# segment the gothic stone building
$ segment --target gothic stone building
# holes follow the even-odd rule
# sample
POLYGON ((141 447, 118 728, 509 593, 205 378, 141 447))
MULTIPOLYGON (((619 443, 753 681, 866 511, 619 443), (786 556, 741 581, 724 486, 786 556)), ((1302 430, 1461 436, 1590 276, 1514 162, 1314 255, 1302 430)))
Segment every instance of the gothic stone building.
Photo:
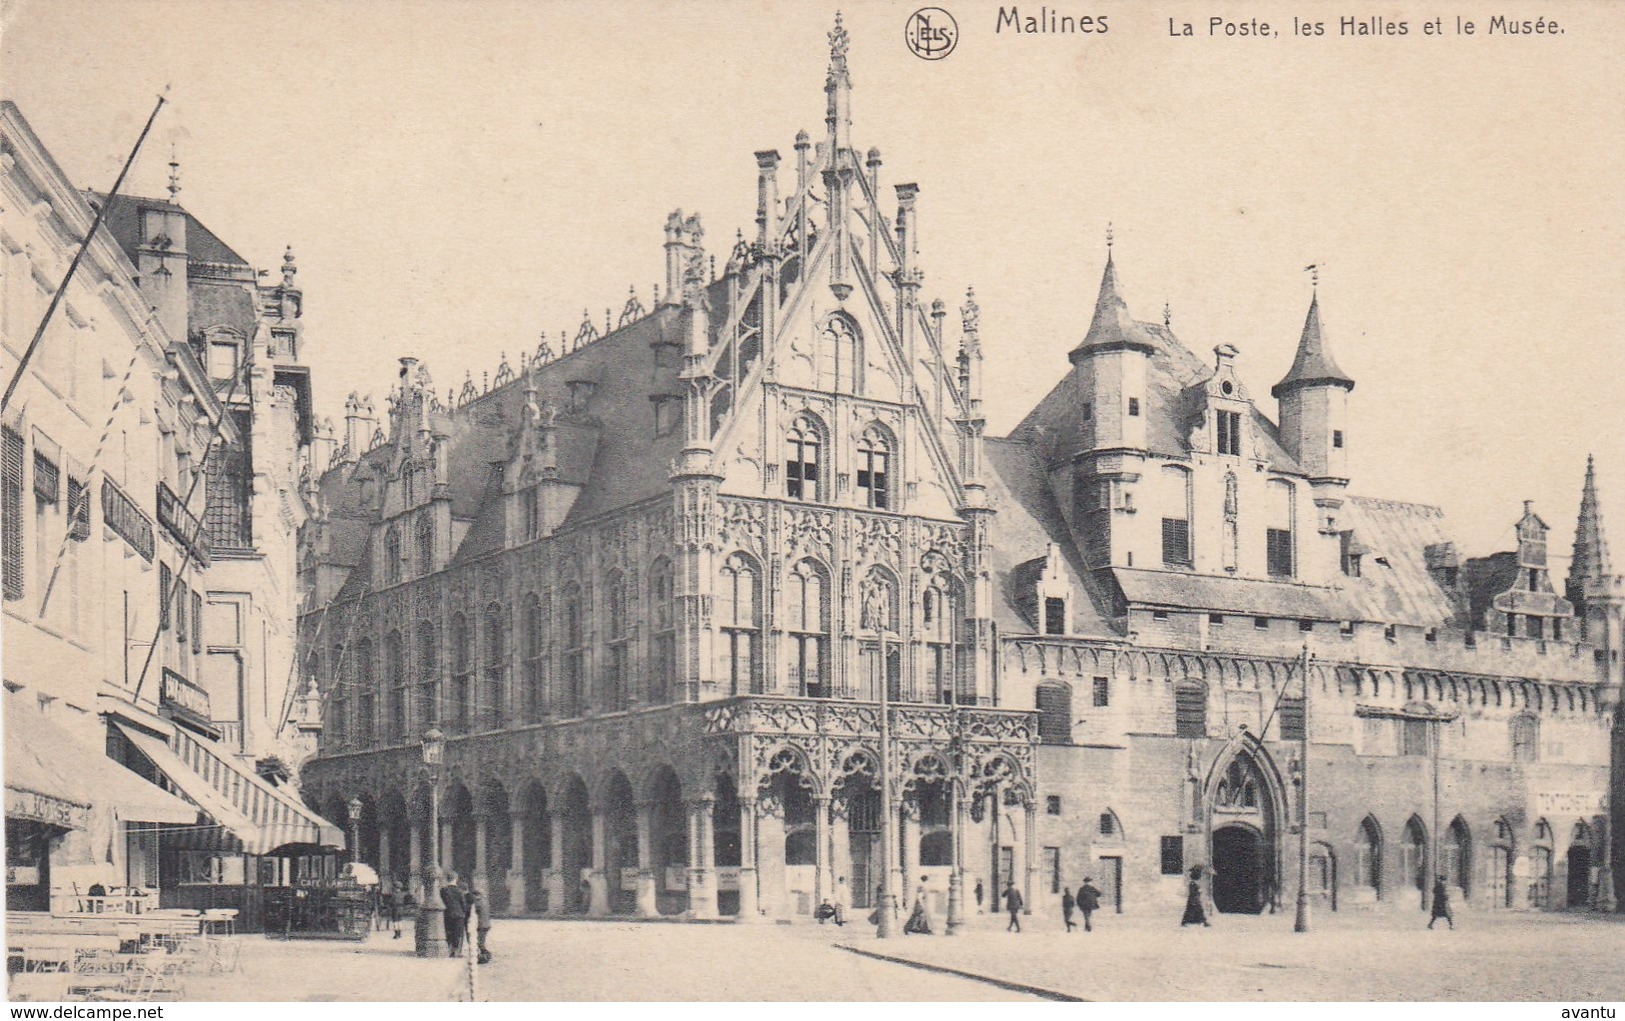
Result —
POLYGON ((1352 495, 1344 455, 1360 434, 1349 399, 1355 383, 1335 365, 1312 303, 1295 364, 1277 387, 1277 422, 1250 398, 1229 344, 1200 360, 1167 327, 1130 317, 1111 259, 1068 373, 1007 439, 984 437, 978 309, 969 297, 950 339, 943 302, 922 303, 914 184, 895 185, 896 218, 883 215, 879 151, 851 143, 845 32, 831 35, 825 138, 798 135, 784 199, 779 152, 759 152, 757 231, 708 274, 699 219, 674 213, 665 227, 666 285, 649 311, 634 296, 616 324, 584 322, 568 352, 549 348, 440 400, 424 366, 406 357, 383 424, 352 395, 345 443, 320 481, 319 509, 304 534, 302 643, 324 704, 321 753, 304 771, 306 796, 333 815, 358 798, 361 857, 414 878, 426 851, 429 790, 418 741, 430 725, 449 733, 440 859, 489 889, 498 910, 803 918, 825 897, 867 908, 878 879, 882 812, 897 820, 896 882, 941 912, 953 870, 990 899, 1012 880, 1039 911, 1088 875, 1118 910, 1162 910, 1182 897, 1185 871, 1206 864, 1218 909, 1256 912, 1296 887, 1295 834, 1309 826, 1312 890, 1331 907, 1384 903, 1413 909, 1436 869, 1472 904, 1563 906, 1591 899, 1601 871, 1620 597, 1607 566, 1589 487, 1590 552, 1576 561, 1584 596, 1557 597, 1547 570, 1543 523, 1526 510, 1517 551, 1477 562, 1455 552, 1438 509, 1352 495), (894 801, 879 798, 881 693, 889 697, 894 801))

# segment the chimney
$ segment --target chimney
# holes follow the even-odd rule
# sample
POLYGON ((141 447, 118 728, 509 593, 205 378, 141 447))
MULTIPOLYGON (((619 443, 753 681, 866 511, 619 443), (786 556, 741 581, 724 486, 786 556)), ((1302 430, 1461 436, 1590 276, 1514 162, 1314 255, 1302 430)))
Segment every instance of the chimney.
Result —
POLYGON ((668 305, 679 305, 682 299, 687 247, 684 241, 684 221, 682 210, 678 209, 670 214, 665 225, 665 247, 666 282, 661 303, 668 305))

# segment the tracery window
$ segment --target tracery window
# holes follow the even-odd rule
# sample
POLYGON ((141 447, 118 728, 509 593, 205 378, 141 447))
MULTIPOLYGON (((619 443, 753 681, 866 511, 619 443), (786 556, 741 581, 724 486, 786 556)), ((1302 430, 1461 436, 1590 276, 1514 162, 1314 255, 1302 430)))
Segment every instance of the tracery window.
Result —
POLYGON ((925 680, 927 696, 947 704, 963 699, 962 682, 967 660, 963 653, 963 602, 958 582, 946 573, 933 574, 924 587, 921 598, 921 623, 925 646, 925 680))
POLYGON ((383 556, 384 561, 383 568, 384 583, 390 585, 401 582, 401 537, 398 525, 391 524, 386 528, 383 556))
POLYGON ((434 523, 432 515, 429 511, 424 511, 418 516, 415 527, 416 533, 415 543, 419 575, 425 575, 432 573, 434 569, 434 523))
POLYGON ((862 389, 862 342, 855 325, 847 316, 836 314, 827 319, 818 337, 818 388, 828 392, 856 393, 862 389))
POLYGON ((471 670, 472 651, 470 634, 466 618, 461 612, 452 617, 451 634, 453 681, 449 722, 454 730, 466 733, 471 723, 470 709, 473 698, 471 670))
POLYGON ((1230 763, 1216 790, 1215 803, 1217 808, 1235 810, 1252 810, 1260 807, 1259 792, 1259 782, 1256 770, 1249 761, 1239 756, 1230 763))
POLYGON ((418 624, 417 642, 418 695, 417 715, 424 727, 439 726, 440 714, 438 702, 438 665, 436 627, 433 622, 423 621, 418 624))
POLYGON ((724 674, 732 694, 744 694, 759 690, 758 680, 760 612, 759 603, 759 571, 753 560, 742 553, 733 553, 724 564, 718 596, 718 616, 723 638, 724 674))
POLYGON ((602 711, 617 711, 626 709, 629 703, 630 637, 628 621, 628 601, 629 589, 624 573, 617 570, 610 573, 605 586, 608 660, 604 680, 604 690, 601 706, 602 711))
POLYGON ((674 580, 671 560, 662 556, 650 567, 650 616, 653 632, 649 698, 652 703, 661 704, 674 700, 679 694, 676 690, 676 662, 674 580))
POLYGON ((527 722, 538 722, 544 717, 546 709, 546 690, 544 644, 546 620, 543 614, 542 601, 534 592, 525 597, 522 614, 522 628, 525 681, 522 704, 523 716, 527 722))
POLYGON ((373 743, 376 721, 377 694, 376 689, 377 680, 374 668, 372 641, 363 638, 356 647, 356 669, 358 702, 357 715, 356 740, 363 746, 369 746, 373 743))
POLYGON ((385 682, 387 686, 387 719, 388 737, 393 740, 403 739, 408 730, 407 707, 408 690, 404 664, 402 637, 399 631, 391 631, 386 638, 385 651, 385 682))
POLYGON ((816 502, 820 497, 820 457, 824 442, 822 426, 811 415, 801 414, 794 419, 786 436, 786 454, 785 477, 787 498, 816 502))
POLYGON ((580 716, 584 708, 585 644, 581 585, 572 581, 565 586, 561 595, 563 616, 565 652, 563 658, 563 684, 561 714, 568 716, 580 716))
POLYGON ((805 559, 795 564, 789 572, 787 587, 787 628, 790 644, 790 688, 792 693, 805 697, 830 697, 828 672, 829 618, 827 595, 827 576, 823 568, 814 561, 805 559))
POLYGON ((888 434, 882 427, 875 425, 865 430, 857 446, 857 466, 856 481, 860 496, 866 506, 877 509, 887 509, 892 506, 891 487, 891 470, 892 445, 888 434))
POLYGON ((486 607, 483 620, 485 645, 484 681, 480 695, 478 719, 484 729, 493 729, 501 725, 505 719, 508 634, 508 617, 506 607, 496 601, 486 607))

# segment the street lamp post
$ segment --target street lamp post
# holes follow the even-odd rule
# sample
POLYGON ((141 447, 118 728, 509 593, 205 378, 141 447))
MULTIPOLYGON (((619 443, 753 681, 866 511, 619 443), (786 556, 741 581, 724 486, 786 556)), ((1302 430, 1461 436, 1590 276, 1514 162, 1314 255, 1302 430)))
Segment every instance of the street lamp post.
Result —
POLYGON ((1308 932, 1310 928, 1310 909, 1308 891, 1309 868, 1308 839, 1309 817, 1307 798, 1309 787, 1309 706, 1310 690, 1309 671, 1311 658, 1307 642, 1301 654, 1300 667, 1303 686, 1300 761, 1297 777, 1299 786, 1299 815, 1298 878, 1294 932, 1308 932))
POLYGON ((360 834, 359 830, 361 815, 364 806, 359 797, 350 799, 348 806, 350 827, 351 859, 352 864, 360 862, 359 854, 360 834))
POLYGON ((439 895, 439 784, 445 749, 445 736, 436 728, 431 728, 422 738, 422 759, 430 780, 430 810, 428 830, 428 851, 422 867, 422 895, 415 927, 416 956, 439 958, 447 955, 444 926, 444 904, 439 895))
POLYGON ((887 648, 885 631, 877 626, 876 635, 878 649, 877 666, 880 709, 880 772, 882 811, 881 828, 881 892, 877 930, 877 938, 891 938, 894 934, 895 912, 895 891, 893 883, 892 863, 898 850, 896 824, 893 812, 891 763, 892 759, 887 648))
POLYGON ((961 745, 960 716, 958 702, 958 677, 956 672, 951 682, 951 743, 949 787, 949 809, 951 856, 946 934, 955 936, 964 924, 963 828, 960 817, 963 794, 962 790, 963 750, 961 745))

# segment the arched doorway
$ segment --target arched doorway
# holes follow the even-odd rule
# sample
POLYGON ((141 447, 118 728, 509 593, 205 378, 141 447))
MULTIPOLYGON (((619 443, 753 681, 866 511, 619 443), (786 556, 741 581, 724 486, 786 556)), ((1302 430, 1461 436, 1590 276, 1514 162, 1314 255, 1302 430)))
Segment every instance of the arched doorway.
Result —
POLYGON ((632 786, 624 774, 616 769, 611 774, 604 790, 605 838, 605 867, 609 909, 611 914, 633 914, 636 909, 636 877, 638 869, 638 852, 636 811, 632 786))
POLYGON ((1403 881, 1408 883, 1418 892, 1421 908, 1425 911, 1428 907, 1427 893, 1431 888, 1429 873, 1428 840, 1427 829, 1418 816, 1413 815, 1407 822, 1401 847, 1401 869, 1403 881))
POLYGON ((591 865, 592 827, 588 792, 585 784, 579 775, 571 774, 566 782, 560 804, 562 838, 560 852, 562 895, 563 903, 554 909, 562 913, 585 914, 591 906, 586 874, 591 865))
POLYGON ((1489 900, 1491 908, 1508 908, 1512 906, 1515 884, 1513 867, 1515 852, 1512 827, 1504 818, 1495 820, 1488 879, 1489 883, 1489 900))
MULTIPOLYGON (((715 783, 715 799, 713 803, 713 862, 717 869, 717 912, 723 915, 739 915, 741 894, 738 884, 746 879, 738 871, 743 862, 743 819, 736 780, 729 774, 718 774, 715 783)), ((756 881, 754 875, 749 878, 752 883, 756 881)))
POLYGON ((876 906, 875 892, 881 881, 881 802, 875 760, 865 752, 851 754, 844 763, 842 775, 835 787, 835 810, 846 818, 847 826, 851 908, 868 909, 876 906))
POLYGON ((525 875, 525 910, 536 912, 549 910, 549 893, 544 872, 551 866, 551 821, 546 790, 539 781, 531 780, 520 790, 519 801, 524 818, 523 834, 524 842, 521 854, 525 875))
POLYGON ((441 857, 442 867, 455 871, 463 884, 472 883, 475 878, 475 809, 473 797, 463 784, 453 781, 442 801, 442 826, 447 831, 441 857))
POLYGON ((1531 871, 1530 876, 1529 903, 1532 908, 1548 909, 1552 907, 1552 880, 1554 871, 1553 832, 1548 822, 1544 818, 1537 821, 1530 856, 1531 871))
POLYGON ((507 882, 507 874, 512 864, 512 832, 509 820, 510 800, 505 787, 492 778, 481 785, 479 810, 486 832, 485 875, 481 877, 490 908, 495 912, 508 913, 511 907, 507 882))
POLYGON ((1260 748, 1244 748, 1210 778, 1211 834, 1209 865, 1214 906, 1219 912, 1256 914, 1275 906, 1280 890, 1278 866, 1279 820, 1286 811, 1279 777, 1265 766, 1260 748))
POLYGON ((649 785, 649 820, 653 877, 657 911, 664 915, 679 914, 689 909, 689 901, 687 892, 689 857, 687 813, 680 782, 674 771, 668 766, 659 766, 652 776, 649 785))
POLYGON ((1588 904, 1590 892, 1591 867, 1593 862, 1590 827, 1583 821, 1575 825, 1567 855, 1566 905, 1570 908, 1582 908, 1588 904))
POLYGON ((1262 832, 1250 825, 1242 823, 1232 823, 1215 828, 1212 838, 1212 891, 1215 907, 1219 912, 1258 914, 1268 905, 1268 888, 1273 875, 1273 857, 1262 832))

